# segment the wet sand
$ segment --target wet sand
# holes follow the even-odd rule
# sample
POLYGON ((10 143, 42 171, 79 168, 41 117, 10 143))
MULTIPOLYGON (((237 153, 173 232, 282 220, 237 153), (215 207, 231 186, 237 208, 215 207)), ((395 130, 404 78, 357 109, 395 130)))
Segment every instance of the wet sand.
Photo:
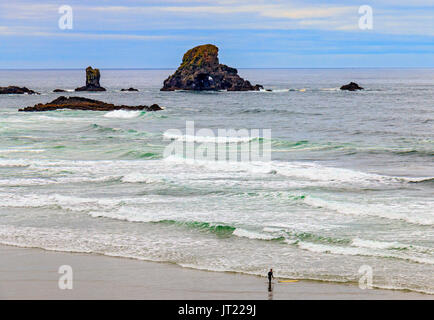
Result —
POLYGON ((434 299, 434 296, 410 292, 374 289, 370 290, 361 290, 358 286, 351 284, 341 284, 313 281, 301 281, 293 283, 279 283, 275 280, 270 293, 266 278, 240 274, 203 271, 190 269, 171 264, 150 262, 91 254, 67 253, 0 245, 0 299, 164 299, 219 299, 238 300, 247 299, 251 300, 286 299, 434 299), (58 283, 61 276, 58 272, 61 265, 70 265, 73 271, 73 290, 60 290, 58 283))

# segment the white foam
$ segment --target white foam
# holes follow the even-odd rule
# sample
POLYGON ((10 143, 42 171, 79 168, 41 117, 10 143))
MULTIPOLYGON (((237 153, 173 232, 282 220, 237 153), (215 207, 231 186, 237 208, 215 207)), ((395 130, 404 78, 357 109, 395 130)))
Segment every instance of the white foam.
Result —
POLYGON ((270 173, 271 169, 271 164, 268 162, 259 162, 261 161, 253 162, 248 162, 226 161, 213 161, 190 159, 186 159, 181 157, 175 156, 171 156, 164 158, 164 161, 171 163, 191 165, 205 167, 209 169, 214 170, 229 172, 234 172, 243 171, 255 173, 261 173, 265 174, 270 173))
POLYGON ((113 181, 121 178, 118 176, 114 176, 92 177, 87 177, 83 176, 81 177, 53 177, 47 178, 43 177, 39 178, 20 178, 0 179, 0 186, 24 186, 41 185, 78 183, 86 182, 91 183, 113 181))
POLYGON ((240 237, 249 238, 249 239, 266 240, 270 240, 275 239, 275 237, 271 235, 263 234, 251 231, 246 230, 241 228, 236 228, 233 233, 233 235, 240 237))
POLYGON ((0 207, 43 207, 58 206, 65 210, 78 211, 94 210, 104 208, 112 208, 121 203, 121 200, 111 199, 84 198, 71 196, 66 196, 58 194, 48 194, 50 195, 32 194, 20 195, 13 193, 1 193, 0 197, 2 200, 0 203, 0 207))
POLYGON ((300 241, 295 244, 301 249, 316 253, 335 254, 341 255, 360 256, 387 257, 410 261, 418 263, 427 264, 434 264, 434 259, 427 257, 413 256, 405 254, 399 252, 395 252, 380 250, 374 250, 373 248, 359 247, 354 247, 334 246, 300 241))
POLYGON ((7 159, 0 159, 0 167, 27 167, 30 165, 29 161, 21 159, 15 159, 11 160, 7 159))
POLYGON ((336 185, 341 183, 352 184, 356 183, 365 185, 375 183, 385 183, 402 182, 401 178, 361 172, 359 171, 341 168, 328 167, 313 163, 297 162, 269 161, 213 161, 205 160, 187 159, 177 156, 172 155, 163 160, 170 162, 182 163, 190 165, 206 166, 212 170, 233 171, 243 171, 255 173, 273 173, 299 179, 322 182, 326 184, 332 184, 336 185))
POLYGON ((434 212, 430 212, 428 208, 434 208, 434 205, 427 198, 427 202, 422 204, 414 203, 409 203, 405 207, 398 205, 376 204, 370 204, 368 203, 362 204, 351 202, 346 202, 330 200, 326 200, 316 197, 308 196, 303 199, 304 203, 317 208, 323 208, 347 215, 364 216, 372 216, 389 219, 402 220, 411 223, 423 225, 434 225, 434 212))
MULTIPOLYGON (((160 160, 112 160, 90 161, 68 160, 50 160, 0 159, 0 167, 23 167, 30 166, 31 169, 36 169, 54 171, 72 171, 82 174, 83 172, 99 174, 110 174, 114 170, 122 174, 119 170, 129 170, 127 171, 135 170, 139 167, 146 173, 149 167, 155 170, 176 170, 177 174, 186 173, 193 173, 192 169, 186 167, 184 171, 179 165, 194 166, 201 173, 205 167, 207 173, 214 172, 220 174, 231 174, 235 173, 240 174, 246 173, 257 174, 267 174, 274 173, 293 178, 295 178, 287 181, 313 183, 326 186, 329 185, 352 184, 359 186, 368 186, 374 184, 389 184, 430 179, 427 177, 416 178, 412 177, 395 177, 357 171, 348 169, 323 166, 315 163, 295 162, 271 161, 214 161, 187 159, 173 155, 160 160)), ((133 177, 126 177, 127 180, 133 177)))
POLYGON ((127 183, 142 183, 151 184, 161 182, 157 179, 155 179, 151 177, 148 175, 136 172, 134 173, 127 174, 122 177, 121 181, 127 183))
POLYGON ((87 214, 95 218, 107 218, 124 221, 133 222, 158 222, 164 220, 164 216, 158 215, 160 216, 147 216, 143 210, 136 210, 120 208, 119 210, 115 211, 92 211, 87 214))
POLYGON ((129 119, 139 117, 142 111, 119 110, 113 110, 115 111, 111 111, 105 114, 104 117, 109 118, 110 118, 129 119))
POLYGON ((404 249, 409 247, 408 245, 397 243, 399 242, 389 242, 370 240, 366 240, 358 238, 356 238, 352 240, 351 245, 357 247, 365 248, 382 249, 404 249))
POLYGON ((323 166, 315 163, 293 162, 281 162, 273 161, 272 165, 279 175, 280 174, 290 177, 300 178, 315 181, 323 181, 331 183, 339 183, 343 182, 348 183, 352 183, 357 182, 362 183, 383 182, 387 182, 392 180, 396 180, 396 178, 374 174, 348 169, 323 166))
POLYGON ((265 232, 273 233, 274 232, 279 232, 283 230, 283 228, 273 227, 264 227, 262 231, 265 232))
POLYGON ((92 211, 98 211, 105 212, 109 210, 112 212, 116 212, 116 210, 133 210, 133 207, 123 208, 125 206, 145 205, 151 203, 160 203, 173 201, 172 197, 155 196, 153 195, 137 197, 107 198, 90 198, 72 196, 68 196, 57 194, 30 194, 20 195, 16 193, 0 193, 0 207, 13 207, 17 208, 22 207, 28 208, 47 207, 57 206, 65 210, 89 212, 92 211))
POLYGON ((0 154, 19 153, 41 153, 47 151, 43 149, 2 149, 4 150, 0 150, 0 154))
POLYGON ((336 87, 332 88, 322 88, 319 90, 324 91, 340 91, 340 87, 336 87))
POLYGON ((50 179, 38 179, 34 178, 30 179, 21 178, 18 178, 14 179, 0 179, 0 186, 22 186, 41 185, 50 184, 56 182, 50 179))
POLYGON ((371 240, 367 240, 358 238, 352 239, 351 245, 356 247, 376 249, 404 250, 408 250, 414 252, 432 255, 434 252, 434 248, 425 247, 407 244, 401 243, 395 241, 391 242, 371 240))
MULTIPOLYGON (((272 92, 276 92, 279 93, 284 92, 288 92, 291 90, 289 89, 272 89, 271 93, 272 92)), ((268 90, 267 92, 269 92, 268 90)))

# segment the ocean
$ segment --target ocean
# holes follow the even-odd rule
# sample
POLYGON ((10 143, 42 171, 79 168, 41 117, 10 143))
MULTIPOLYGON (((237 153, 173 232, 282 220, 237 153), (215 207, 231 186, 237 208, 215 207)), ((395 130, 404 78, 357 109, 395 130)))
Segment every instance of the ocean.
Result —
MULTIPOLYGON (((84 70, 0 70, 0 86, 19 85, 38 91, 41 95, 0 95, 0 243, 4 244, 70 252, 80 252, 171 263, 195 269, 263 275, 272 267, 278 277, 352 283, 357 284, 364 270, 372 267, 373 287, 434 293, 434 69, 240 69, 240 76, 274 91, 246 92, 161 92, 162 81, 175 70, 102 70, 101 84, 108 91, 93 93, 71 91, 84 84, 84 70), (164 156, 164 150, 172 142, 186 140, 185 136, 165 133, 170 129, 185 131, 187 121, 193 121, 196 129, 207 128, 217 133, 218 129, 271 129, 271 137, 267 138, 271 151, 271 161, 192 161, 181 156, 164 156), (166 109, 158 112, 122 111, 105 112, 61 110, 42 113, 20 113, 17 109, 51 101, 61 95, 81 96, 117 104, 134 105, 158 103, 166 109), (343 92, 338 87, 351 81, 359 83, 366 90, 359 92, 343 92), (121 88, 136 87, 140 92, 120 92, 121 88), (51 93, 56 88, 69 89, 67 93, 51 93)), ((211 140, 212 136, 196 136, 193 140, 197 146, 211 140)), ((231 143, 241 145, 256 139, 241 140, 231 143)))

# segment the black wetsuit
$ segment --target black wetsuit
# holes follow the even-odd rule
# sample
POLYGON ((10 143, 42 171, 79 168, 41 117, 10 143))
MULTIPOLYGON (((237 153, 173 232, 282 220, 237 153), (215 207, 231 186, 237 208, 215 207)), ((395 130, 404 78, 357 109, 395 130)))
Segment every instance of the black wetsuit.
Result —
POLYGON ((273 272, 269 271, 271 272, 268 272, 268 279, 271 284, 271 281, 273 277, 273 272))

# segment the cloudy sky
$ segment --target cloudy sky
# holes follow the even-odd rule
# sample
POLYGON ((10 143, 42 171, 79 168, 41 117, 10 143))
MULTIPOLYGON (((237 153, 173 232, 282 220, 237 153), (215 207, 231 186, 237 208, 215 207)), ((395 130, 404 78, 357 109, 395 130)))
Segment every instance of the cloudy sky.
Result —
POLYGON ((182 55, 188 49, 199 44, 214 43, 220 48, 220 62, 242 68, 257 67, 263 68, 276 67, 298 68, 311 67, 434 67, 434 0, 377 0, 373 1, 335 0, 189 0, 103 0, 99 1, 55 0, 0 0, 0 68, 82 68, 90 64, 102 68, 173 68, 179 65, 182 55), (359 7, 367 4, 373 8, 373 30, 363 30, 359 29, 359 7), (59 8, 63 5, 69 5, 73 11, 73 29, 59 29, 59 8))

